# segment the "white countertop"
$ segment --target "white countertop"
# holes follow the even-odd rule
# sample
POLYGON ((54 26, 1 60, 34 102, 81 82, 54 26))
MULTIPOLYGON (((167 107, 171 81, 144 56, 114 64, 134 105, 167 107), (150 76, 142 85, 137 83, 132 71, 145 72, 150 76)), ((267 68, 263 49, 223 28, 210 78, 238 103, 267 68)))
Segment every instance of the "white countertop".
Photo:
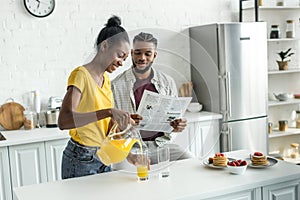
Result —
MULTIPOLYGON (((68 131, 66 130, 62 131, 57 128, 38 128, 40 129, 25 130, 19 129, 21 130, 7 131, 1 131, 1 132, 7 140, 1 141, 0 142, 0 147, 30 143, 45 141, 60 139, 69 138, 68 131)), ((188 121, 188 123, 190 123, 198 121, 204 121, 218 119, 222 118, 222 115, 208 112, 198 112, 196 113, 186 112, 184 116, 188 121)))
MULTIPOLYGON (((54 200, 66 200, 70 199, 74 200, 91 199, 144 199, 203 199, 264 186, 281 182, 298 179, 300 178, 300 173, 299 166, 282 161, 271 167, 263 169, 252 168, 248 167, 244 175, 235 175, 231 174, 225 169, 218 169, 210 168, 204 165, 197 159, 189 159, 174 162, 171 164, 170 169, 171 174, 169 178, 162 180, 158 178, 156 174, 151 175, 148 182, 137 182, 135 174, 131 174, 117 171, 113 172, 59 181, 42 184, 21 187, 14 189, 15 193, 19 200, 54 200)), ((238 158, 244 158, 249 155, 249 151, 242 150, 225 154, 228 156, 238 158)))
POLYGON ((23 130, 5 131, 1 131, 1 132, 7 140, 0 141, 0 147, 16 145, 31 143, 45 141, 55 140, 60 139, 69 138, 69 135, 67 129, 66 131, 62 131, 57 128, 35 128, 37 129, 27 130, 23 130))
POLYGON ((187 119, 188 123, 196 122, 200 121, 217 120, 222 118, 222 115, 220 114, 203 111, 199 112, 187 112, 189 111, 185 112, 184 117, 185 118, 187 119))

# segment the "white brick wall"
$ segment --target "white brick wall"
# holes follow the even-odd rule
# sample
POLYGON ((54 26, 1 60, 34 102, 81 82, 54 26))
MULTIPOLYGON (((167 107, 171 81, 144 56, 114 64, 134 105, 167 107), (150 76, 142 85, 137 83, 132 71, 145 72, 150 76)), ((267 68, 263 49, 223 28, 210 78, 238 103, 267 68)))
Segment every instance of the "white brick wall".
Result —
MULTIPOLYGON (((23 0, 1 0, 0 11, 0 105, 4 103, 7 98, 12 97, 19 103, 24 103, 23 95, 35 89, 40 90, 44 110, 49 96, 64 96, 67 77, 72 69, 87 62, 93 53, 94 43, 99 31, 110 16, 116 14, 122 18, 123 25, 129 32, 131 36, 142 31, 153 32, 159 38, 159 54, 156 62, 159 67, 164 66, 164 70, 174 77, 178 86, 184 82, 190 80, 189 67, 189 50, 187 34, 187 27, 200 24, 215 22, 236 20, 236 12, 231 12, 236 5, 231 5, 235 0, 155 0, 132 0, 128 1, 116 0, 56 0, 56 10, 48 17, 40 19, 33 17, 27 13, 23 5, 23 0)), ((124 69, 129 67, 131 58, 127 60, 124 69)))

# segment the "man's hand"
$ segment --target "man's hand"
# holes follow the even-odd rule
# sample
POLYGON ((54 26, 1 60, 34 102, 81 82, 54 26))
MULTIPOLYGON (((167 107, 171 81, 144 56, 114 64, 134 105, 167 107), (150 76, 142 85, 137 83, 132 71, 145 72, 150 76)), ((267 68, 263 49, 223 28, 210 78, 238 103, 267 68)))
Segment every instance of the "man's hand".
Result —
POLYGON ((187 120, 183 118, 181 119, 177 119, 171 122, 170 121, 170 125, 174 128, 173 131, 174 132, 182 132, 185 128, 187 125, 187 120))
POLYGON ((139 122, 143 119, 142 116, 141 116, 137 114, 130 114, 131 119, 133 119, 135 123, 135 125, 139 125, 139 122))

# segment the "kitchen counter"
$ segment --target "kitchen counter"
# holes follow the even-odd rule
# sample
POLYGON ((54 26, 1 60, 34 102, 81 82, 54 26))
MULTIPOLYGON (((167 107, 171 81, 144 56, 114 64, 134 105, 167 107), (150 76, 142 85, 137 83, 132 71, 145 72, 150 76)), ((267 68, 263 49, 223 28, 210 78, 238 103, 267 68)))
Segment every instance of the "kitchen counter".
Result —
MULTIPOLYGON (((0 141, 0 147, 2 147, 16 145, 45 141, 61 139, 67 138, 69 137, 68 132, 67 130, 62 131, 57 128, 38 128, 40 129, 25 130, 3 131, 0 132, 5 136, 6 140, 2 141, 0 141)), ((198 112, 196 113, 186 112, 184 116, 188 121, 188 123, 199 121, 204 121, 216 119, 220 119, 222 116, 219 114, 212 113, 208 112, 198 112)))
POLYGON ((187 119, 188 123, 197 122, 212 120, 217 120, 222 118, 222 115, 220 114, 209 112, 204 111, 198 112, 187 112, 189 111, 185 112, 184 117, 185 118, 187 119))
POLYGON ((37 129, 27 130, 21 130, 5 131, 1 131, 2 135, 7 139, 5 140, 0 141, 0 147, 10 146, 38 142, 54 140, 69 138, 69 135, 67 130, 62 131, 57 128, 35 128, 37 129))
MULTIPOLYGON (((74 200, 91 199, 125 199, 163 199, 205 199, 209 198, 218 199, 221 195, 223 199, 237 199, 236 194, 241 194, 241 191, 251 191, 250 194, 256 196, 250 199, 267 199, 265 195, 270 195, 269 191, 273 188, 274 184, 278 184, 282 187, 287 187, 284 182, 290 181, 294 183, 297 179, 297 191, 291 194, 299 196, 299 190, 300 171, 298 166, 282 161, 271 167, 263 169, 252 168, 248 167, 244 175, 235 175, 231 174, 225 169, 220 169, 210 168, 202 164, 201 160, 195 159, 189 159, 173 162, 170 167, 171 176, 163 180, 158 178, 156 173, 151 174, 148 182, 137 182, 135 174, 115 171, 114 172, 64 180, 42 184, 13 188, 18 200, 36 200, 40 199, 47 200, 65 200, 70 199, 74 200)), ((244 158, 249 155, 249 151, 243 150, 227 153, 227 157, 244 158)))

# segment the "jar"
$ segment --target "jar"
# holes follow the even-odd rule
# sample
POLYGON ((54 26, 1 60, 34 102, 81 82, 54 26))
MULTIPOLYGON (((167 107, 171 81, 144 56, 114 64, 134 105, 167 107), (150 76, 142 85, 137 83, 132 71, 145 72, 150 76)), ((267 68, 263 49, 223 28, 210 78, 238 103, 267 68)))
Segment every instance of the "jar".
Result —
POLYGON ((29 111, 25 111, 23 112, 24 114, 24 129, 26 130, 30 130, 34 128, 33 119, 33 112, 29 111))
POLYGON ((295 25, 294 20, 287 20, 286 23, 286 38, 294 38, 295 36, 295 25))
POLYGON ((290 157, 293 158, 298 158, 299 156, 299 148, 298 150, 299 144, 297 143, 291 143, 290 146, 291 147, 290 150, 290 157))
POLYGON ((284 6, 285 4, 284 0, 277 0, 277 1, 276 5, 279 6, 284 6))
POLYGON ((296 128, 300 128, 300 110, 297 110, 296 113, 296 128))
POLYGON ((272 131, 273 123, 269 122, 268 125, 268 132, 269 134, 273 132, 272 131))
POLYGON ((276 39, 280 38, 280 32, 279 25, 271 25, 271 29, 270 36, 271 39, 276 39))
POLYGON ((286 120, 279 120, 279 131, 283 131, 284 132, 287 130, 288 126, 288 121, 286 120))

